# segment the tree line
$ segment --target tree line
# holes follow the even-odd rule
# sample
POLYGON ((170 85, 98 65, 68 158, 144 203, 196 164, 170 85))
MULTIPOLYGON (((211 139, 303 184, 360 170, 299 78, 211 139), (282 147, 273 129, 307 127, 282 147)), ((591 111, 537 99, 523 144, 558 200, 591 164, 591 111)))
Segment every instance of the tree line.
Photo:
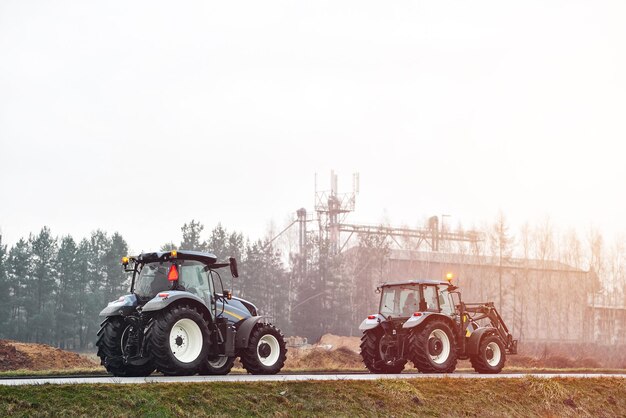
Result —
MULTIPOLYGON (((182 226, 180 243, 163 243, 160 250, 187 249, 213 252, 221 260, 233 255, 239 262, 240 277, 231 281, 225 277, 225 287, 232 289, 234 295, 250 300, 258 306, 262 314, 267 315, 288 335, 306 336, 312 341, 327 332, 343 335, 357 335, 359 321, 378 307, 374 288, 378 283, 389 280, 388 257, 394 242, 381 235, 361 235, 350 246, 349 257, 330 255, 328 243, 321 234, 310 234, 304 256, 292 251, 289 234, 276 241, 250 239, 240 232, 230 231, 219 224, 208 232, 200 222, 193 220, 182 226)), ((9 248, 0 240, 0 286, 5 291, 0 301, 0 338, 43 343, 68 349, 83 350, 93 346, 99 326, 98 312, 109 302, 128 292, 131 276, 121 271, 120 258, 128 254, 129 246, 121 234, 98 230, 77 241, 71 236, 55 237, 48 227, 43 227, 40 232, 19 240, 9 248)), ((598 231, 591 231, 585 240, 572 231, 560 233, 548 221, 532 226, 526 225, 516 234, 511 233, 505 218, 501 214, 491 225, 485 225, 486 239, 473 247, 462 243, 445 243, 440 250, 444 252, 490 257, 499 268, 497 275, 481 286, 491 289, 498 288, 493 298, 501 305, 512 299, 515 289, 502 288, 502 276, 508 262, 515 257, 523 259, 556 260, 577 268, 595 271, 601 282, 593 284, 591 298, 602 298, 597 303, 618 305, 626 303, 626 250, 621 240, 607 246, 598 231)), ((405 249, 417 249, 417 243, 407 239, 400 243, 405 249)))
MULTIPOLYGON (((122 271, 120 263, 122 257, 128 254, 128 244, 120 233, 109 234, 100 230, 94 231, 90 236, 77 241, 71 236, 55 237, 48 227, 43 227, 39 233, 19 240, 10 248, 0 240, 0 287, 5 292, 0 301, 0 338, 31 342, 45 343, 65 349, 84 350, 93 347, 101 318, 97 315, 109 302, 128 292, 131 276, 122 271)), ((267 313, 277 318, 279 323, 286 323, 284 316, 286 311, 289 288, 285 286, 288 276, 278 252, 258 241, 252 242, 240 233, 229 232, 220 225, 213 229, 207 240, 200 239, 204 226, 194 220, 182 227, 182 240, 179 244, 167 243, 160 248, 165 251, 176 249, 189 249, 212 252, 223 258, 234 255, 239 261, 240 278, 233 281, 234 293, 257 303, 267 313)))

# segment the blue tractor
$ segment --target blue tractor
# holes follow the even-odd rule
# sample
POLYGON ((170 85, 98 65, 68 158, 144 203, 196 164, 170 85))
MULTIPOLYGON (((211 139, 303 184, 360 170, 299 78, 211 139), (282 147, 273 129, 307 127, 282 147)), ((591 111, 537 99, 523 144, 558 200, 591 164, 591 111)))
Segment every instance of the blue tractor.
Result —
POLYGON ((376 289, 381 295, 378 313, 368 316, 358 328, 364 332, 361 341, 361 355, 367 369, 373 373, 400 373, 410 360, 421 373, 452 373, 456 368, 457 360, 469 359, 476 372, 483 373, 499 373, 504 366, 507 354, 517 354, 517 344, 492 302, 480 303, 466 303, 461 300, 461 294, 451 282, 452 276, 448 275, 448 281, 426 280, 415 280, 393 283, 384 283, 376 289))
POLYGON ((217 375, 229 373, 237 356, 244 367, 251 374, 274 374, 280 371, 286 359, 286 345, 281 331, 269 322, 268 318, 259 315, 255 304, 232 296, 231 291, 225 290, 219 270, 228 266, 233 278, 239 277, 236 260, 231 257, 227 263, 218 263, 215 255, 203 252, 176 250, 168 252, 152 252, 122 259, 123 268, 132 275, 130 292, 109 304, 99 315, 104 318, 98 333, 97 346, 102 365, 114 376, 147 376, 156 370, 166 375, 217 375))

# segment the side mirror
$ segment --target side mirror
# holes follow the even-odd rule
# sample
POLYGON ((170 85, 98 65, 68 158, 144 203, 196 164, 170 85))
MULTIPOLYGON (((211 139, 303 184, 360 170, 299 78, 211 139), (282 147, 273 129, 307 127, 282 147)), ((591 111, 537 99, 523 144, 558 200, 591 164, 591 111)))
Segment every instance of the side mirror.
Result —
POLYGON ((230 257, 229 259, 230 269, 232 277, 237 278, 239 277, 237 263, 236 259, 234 257, 230 257))
POLYGON ((228 299, 226 300, 231 300, 232 298, 232 292, 229 290, 224 290, 223 294, 224 298, 228 299))

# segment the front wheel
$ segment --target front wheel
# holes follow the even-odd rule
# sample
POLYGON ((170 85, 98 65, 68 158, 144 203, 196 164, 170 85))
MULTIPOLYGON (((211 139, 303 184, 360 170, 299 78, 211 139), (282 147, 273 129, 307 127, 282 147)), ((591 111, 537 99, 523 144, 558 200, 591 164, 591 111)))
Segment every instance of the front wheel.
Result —
POLYGON ((248 348, 243 349, 240 356, 243 367, 251 374, 277 374, 282 368, 286 360, 286 354, 287 350, 283 335, 277 328, 270 324, 261 323, 256 325, 250 336, 248 348))
POLYGON ((199 375, 224 375, 228 374, 231 370, 235 361, 236 357, 227 357, 219 357, 214 360, 208 360, 204 362, 200 369, 199 375))
POLYGON ((482 374, 495 374, 500 372, 503 368, 506 360, 506 356, 504 346, 499 337, 495 335, 487 335, 482 338, 479 347, 478 353, 470 357, 470 361, 475 371, 482 374))
POLYGON ((413 331, 409 338, 409 348, 411 359, 417 369, 423 373, 453 373, 456 367, 457 359, 456 346, 453 331, 446 321, 442 319, 433 319, 418 329, 413 331))
POLYGON ((158 371, 166 375, 193 375, 197 373, 207 357, 209 347, 208 343, 209 339, 207 326, 201 313, 192 306, 180 305, 156 314, 149 322, 146 333, 147 345, 147 350, 153 358, 158 371))

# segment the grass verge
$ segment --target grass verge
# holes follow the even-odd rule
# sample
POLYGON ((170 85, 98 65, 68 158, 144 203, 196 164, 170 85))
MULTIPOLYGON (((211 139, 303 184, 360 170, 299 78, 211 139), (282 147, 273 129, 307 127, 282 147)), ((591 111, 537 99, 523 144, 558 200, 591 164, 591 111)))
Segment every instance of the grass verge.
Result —
MULTIPOLYGON (((55 370, 27 370, 23 369, 0 372, 0 379, 4 378, 21 377, 47 377, 70 376, 95 376, 107 374, 106 370, 100 366, 95 367, 55 370)), ((502 373, 526 374, 545 374, 549 373, 564 374, 584 373, 587 374, 626 374, 626 369, 600 369, 584 368, 560 369, 544 367, 505 367, 502 373)), ((312 373, 365 373, 368 371, 363 367, 337 367, 315 368, 285 367, 282 372, 285 373, 299 373, 303 374, 312 373)), ((456 369, 456 373, 474 373, 474 369, 463 367, 456 369)), ((230 372, 233 374, 245 374, 246 372, 242 367, 236 367, 230 372)), ((403 373, 419 373, 414 369, 407 369, 403 373)))
MULTIPOLYGON (((102 366, 90 368, 80 368, 56 370, 26 370, 24 369, 0 372, 0 379, 4 378, 23 377, 44 377, 105 375, 106 371, 102 366)), ((522 367, 505 367, 502 373, 527 374, 626 374, 626 369, 592 368, 570 368, 522 367)), ((368 371, 363 367, 327 367, 317 368, 287 367, 282 370, 282 373, 298 373, 302 374, 313 373, 365 373, 368 371)), ((474 373, 474 369, 461 367, 456 369, 456 373, 474 373)), ((242 367, 234 367, 230 374, 245 374, 246 372, 242 367)), ((416 369, 409 368, 403 373, 418 373, 416 369)))
POLYGON ((595 416, 606 417, 623 416, 626 412, 626 380, 618 378, 563 378, 549 379, 526 377, 519 379, 483 379, 470 381, 450 378, 394 380, 238 383, 213 382, 202 383, 120 385, 74 385, 0 386, 0 416, 229 416, 384 416, 424 415, 429 416, 595 416))

